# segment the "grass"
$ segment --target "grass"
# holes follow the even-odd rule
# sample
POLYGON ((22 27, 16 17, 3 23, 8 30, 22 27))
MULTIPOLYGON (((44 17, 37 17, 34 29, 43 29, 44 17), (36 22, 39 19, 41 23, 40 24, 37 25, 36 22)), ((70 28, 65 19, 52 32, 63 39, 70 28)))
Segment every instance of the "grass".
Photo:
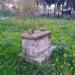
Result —
POLYGON ((68 19, 70 20, 62 19, 50 19, 36 18, 34 21, 35 26, 36 24, 36 30, 38 30, 43 27, 52 32, 51 36, 52 40, 52 43, 58 46, 57 47, 55 50, 47 63, 43 64, 40 66, 34 62, 33 63, 29 63, 25 61, 26 60, 16 55, 19 54, 21 52, 22 48, 21 44, 21 40, 20 35, 24 33, 28 32, 29 29, 33 27, 33 25, 32 18, 28 19, 30 18, 10 18, 6 20, 0 20, 0 75, 75 75, 75 20, 68 19))

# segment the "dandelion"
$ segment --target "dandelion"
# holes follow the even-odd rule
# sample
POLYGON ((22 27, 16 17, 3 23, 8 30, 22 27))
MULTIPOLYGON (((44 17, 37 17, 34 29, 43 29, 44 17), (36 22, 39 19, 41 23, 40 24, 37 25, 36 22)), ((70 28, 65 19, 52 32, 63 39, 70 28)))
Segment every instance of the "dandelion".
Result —
POLYGON ((64 53, 64 57, 67 57, 67 54, 64 53))

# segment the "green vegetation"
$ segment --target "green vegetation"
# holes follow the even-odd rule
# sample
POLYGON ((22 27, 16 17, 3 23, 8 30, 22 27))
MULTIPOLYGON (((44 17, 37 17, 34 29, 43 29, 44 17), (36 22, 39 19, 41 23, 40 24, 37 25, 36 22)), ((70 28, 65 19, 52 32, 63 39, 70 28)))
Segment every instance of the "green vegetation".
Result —
POLYGON ((21 40, 20 35, 27 32, 28 30, 29 29, 33 27, 33 25, 32 18, 28 19, 30 18, 10 18, 6 20, 0 20, 0 75, 75 75, 75 20, 68 20, 64 19, 66 20, 60 19, 50 19, 36 18, 34 22, 36 26, 36 30, 38 30, 42 27, 44 27, 48 30, 52 32, 51 36, 53 44, 57 45, 57 47, 50 58, 49 61, 44 64, 43 64, 40 66, 37 64, 33 62, 34 63, 29 63, 25 61, 22 57, 17 56, 17 54, 19 54, 20 53, 22 49, 21 44, 21 40))

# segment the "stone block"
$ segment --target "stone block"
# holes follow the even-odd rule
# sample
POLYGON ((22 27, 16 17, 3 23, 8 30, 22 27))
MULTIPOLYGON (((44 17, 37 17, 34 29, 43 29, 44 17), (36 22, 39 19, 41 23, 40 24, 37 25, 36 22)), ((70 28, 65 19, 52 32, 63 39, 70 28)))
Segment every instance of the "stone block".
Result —
POLYGON ((42 63, 48 59, 52 52, 56 47, 57 46, 52 46, 51 43, 50 32, 46 31, 36 31, 38 32, 34 32, 33 34, 24 34, 21 36, 22 40, 22 46, 23 48, 22 53, 24 54, 25 58, 29 60, 30 61, 34 60, 38 62, 38 63, 42 63))

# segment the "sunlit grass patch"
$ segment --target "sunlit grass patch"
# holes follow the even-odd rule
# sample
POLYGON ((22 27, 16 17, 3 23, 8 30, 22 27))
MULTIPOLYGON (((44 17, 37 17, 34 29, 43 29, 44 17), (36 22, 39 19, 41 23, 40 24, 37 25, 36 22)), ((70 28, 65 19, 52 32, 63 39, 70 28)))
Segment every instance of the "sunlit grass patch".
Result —
POLYGON ((75 69, 75 21, 73 20, 68 20, 64 19, 66 20, 60 19, 52 19, 36 18, 35 19, 29 18, 31 19, 27 18, 13 18, 15 17, 2 21, 1 19, 0 24, 0 75, 74 75, 75 69), (51 35, 52 43, 56 45, 57 47, 53 52, 50 58, 49 57, 49 61, 41 66, 40 66, 37 64, 33 63, 29 63, 25 61, 26 60, 22 58, 17 56, 21 51, 22 50, 21 41, 20 35, 23 33, 27 33, 29 29, 33 28, 33 26, 35 26, 35 30, 38 30, 43 27, 47 29, 45 30, 51 31, 51 35))

